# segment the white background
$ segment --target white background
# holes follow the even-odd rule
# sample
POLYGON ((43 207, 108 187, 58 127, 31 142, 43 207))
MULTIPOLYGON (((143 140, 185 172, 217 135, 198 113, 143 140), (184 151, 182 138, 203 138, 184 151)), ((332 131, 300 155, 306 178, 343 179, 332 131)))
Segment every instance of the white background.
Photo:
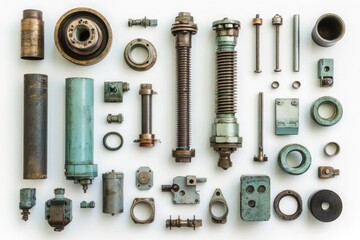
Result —
MULTIPOLYGON (((131 238, 169 239, 216 239, 220 238, 237 239, 286 239, 337 239, 346 235, 346 239, 355 239, 359 227, 358 156, 360 115, 357 98, 359 86, 358 75, 359 29, 356 21, 359 4, 355 1, 284 1, 187 1, 100 1, 18 0, 2 6, 2 85, 0 89, 1 117, 2 168, 0 187, 2 194, 0 207, 2 239, 93 239, 106 238, 127 239, 131 238), (214 114, 215 65, 215 34, 211 28, 212 22, 226 17, 241 21, 241 29, 238 41, 238 120, 244 147, 232 154, 233 167, 226 171, 217 167, 218 154, 208 146, 214 114), (80 186, 66 180, 64 175, 65 91, 65 78, 74 76, 94 78, 95 84, 95 113, 94 160, 98 167, 99 175, 89 187, 88 193, 84 194, 80 186), (192 148, 196 149, 196 156, 190 164, 177 164, 171 156, 171 151, 175 146, 175 58, 174 39, 170 30, 178 11, 190 11, 199 27, 198 33, 193 37, 192 64, 192 148), (102 13, 110 23, 113 33, 112 49, 104 60, 93 66, 77 66, 64 59, 56 50, 53 39, 54 26, 61 15, 74 7, 90 7, 102 13), (23 132, 23 77, 24 73, 41 73, 49 75, 48 164, 48 179, 35 181, 22 180, 23 132), (245 174, 265 174, 271 177, 271 201, 284 189, 296 190, 302 197, 304 208, 301 216, 295 221, 287 222, 278 218, 274 212, 268 222, 243 222, 239 213, 239 198, 240 176, 245 174), (20 22, 23 10, 28 8, 43 10, 45 25, 45 59, 41 61, 20 60, 20 22), (144 149, 132 142, 141 133, 139 83, 151 83, 159 95, 153 96, 153 132, 162 142, 151 149, 144 149), (298 136, 275 136, 274 131, 274 98, 295 97, 300 98, 300 130, 298 136), (314 192, 321 189, 331 189, 340 195, 344 205, 342 215, 332 223, 318 222, 307 209, 307 198, 314 192), (328 48, 319 47, 311 40, 311 30, 322 13, 334 12, 341 16, 346 24, 346 35, 335 46, 328 48), (54 197, 53 190, 57 187, 65 187, 65 196, 73 200, 73 221, 60 233, 55 232, 44 219, 44 201, 54 197), (201 195, 201 204, 187 206, 173 205, 171 193, 161 193, 161 184, 171 184, 173 177, 189 175, 207 178, 207 183, 197 185, 201 195), (102 213, 102 173, 113 170, 124 172, 124 213, 114 216, 102 213), (136 72, 128 67, 123 58, 123 51, 127 43, 135 38, 145 38, 155 45, 159 57, 153 68, 144 72, 136 72), (284 173, 277 164, 277 156, 280 149, 290 143, 301 143, 310 150, 313 160, 310 168, 304 175, 294 176, 284 173), (343 118, 337 125, 327 128, 319 126, 310 118, 309 110, 312 103, 318 98, 326 95, 333 96, 342 102, 344 110, 343 118), (131 221, 129 210, 134 197, 155 197, 156 213, 155 221, 149 225, 136 225, 131 221), (230 208, 227 225, 212 224, 208 211, 208 203, 216 187, 221 188, 230 208), (252 160, 257 151, 257 98, 259 90, 264 92, 265 122, 264 130, 265 152, 269 157, 268 163, 256 163, 252 160), (125 81, 130 83, 131 90, 125 94, 123 103, 111 104, 103 102, 103 81, 125 81), (297 13, 301 15, 301 71, 297 73, 292 72, 292 16, 297 13), (335 58, 335 82, 333 88, 320 88, 317 78, 317 61, 321 58, 335 58), (22 221, 19 208, 19 188, 32 187, 37 188, 37 205, 30 210, 31 214, 27 222, 22 221), (257 12, 265 20, 261 30, 261 74, 254 74, 254 28, 251 22, 257 12), (281 14, 284 23, 281 27, 281 73, 274 73, 274 28, 271 24, 271 18, 277 13, 281 14), (194 215, 203 220, 203 227, 196 230, 188 229, 165 229, 165 222, 169 215, 190 218, 194 215), (138 191, 135 186, 135 171, 140 166, 150 166, 155 173, 154 186, 150 191, 138 191), (107 151, 102 145, 102 138, 108 131, 118 131, 123 135, 125 142, 121 150, 114 152, 107 151), (145 16, 159 19, 157 28, 127 27, 127 18, 140 18, 145 16), (326 180, 317 179, 317 167, 321 165, 329 165, 340 169, 341 173, 337 178, 326 180), (335 158, 327 158, 323 152, 324 145, 331 141, 337 141, 341 147, 341 153, 335 158), (120 125, 106 123, 106 114, 122 112, 126 120, 120 125), (96 209, 80 209, 79 204, 84 200, 96 202, 96 209), (273 80, 280 81, 280 87, 275 91, 269 86, 273 80), (292 89, 291 85, 296 79, 302 84, 299 90, 292 89)), ((293 209, 293 201, 287 200, 284 209, 293 209)))

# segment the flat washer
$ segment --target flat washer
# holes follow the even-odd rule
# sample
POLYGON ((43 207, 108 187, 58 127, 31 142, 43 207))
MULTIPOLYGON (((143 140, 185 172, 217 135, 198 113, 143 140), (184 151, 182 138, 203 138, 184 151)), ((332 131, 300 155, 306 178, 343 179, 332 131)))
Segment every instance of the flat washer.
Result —
POLYGON ((292 84, 292 88, 296 89, 300 88, 301 84, 301 82, 299 81, 294 81, 292 84))
POLYGON ((302 174, 308 170, 311 164, 311 156, 309 151, 303 146, 299 144, 289 144, 282 148, 278 156, 278 163, 281 169, 287 173, 294 175, 298 175, 302 174), (294 151, 300 153, 302 157, 301 163, 297 166, 293 167, 289 165, 287 159, 289 154, 294 151))
POLYGON ((140 71, 144 71, 150 69, 155 63, 157 59, 157 53, 155 48, 152 43, 151 43, 147 40, 141 38, 137 38, 129 42, 126 47, 124 51, 124 56, 125 60, 129 67, 130 67, 135 70, 140 71), (137 48, 141 48, 145 49, 148 55, 147 59, 146 59, 142 62, 137 62, 133 59, 132 54, 133 50, 137 48))
POLYGON ((117 132, 108 132, 103 138, 103 144, 105 148, 111 151, 116 151, 120 149, 123 145, 123 137, 117 132), (114 147, 110 147, 107 143, 107 138, 112 135, 115 135, 119 137, 120 139, 120 144, 118 146, 114 147))
POLYGON ((341 215, 343 204, 342 206, 342 201, 338 194, 330 190, 322 190, 315 192, 309 199, 309 209, 314 217, 320 221, 325 222, 330 222, 335 220, 341 215), (324 202, 328 204, 328 208, 324 210, 323 206, 324 202))
POLYGON ((302 200, 300 195, 296 192, 292 190, 285 190, 281 192, 276 196, 276 197, 273 204, 276 214, 282 219, 286 221, 289 221, 294 220, 300 216, 302 212, 302 200), (280 201, 286 196, 290 196, 294 198, 296 200, 297 204, 297 209, 294 214, 288 215, 283 213, 280 208, 280 201))
POLYGON ((316 123, 322 126, 331 126, 339 122, 342 117, 343 113, 343 109, 341 103, 336 99, 327 95, 316 100, 313 104, 310 112, 312 117, 316 123), (324 118, 320 116, 319 111, 320 106, 324 104, 330 104, 334 109, 334 114, 329 118, 324 118))
POLYGON ((274 89, 277 89, 279 86, 280 85, 278 81, 274 81, 271 83, 271 87, 274 89))

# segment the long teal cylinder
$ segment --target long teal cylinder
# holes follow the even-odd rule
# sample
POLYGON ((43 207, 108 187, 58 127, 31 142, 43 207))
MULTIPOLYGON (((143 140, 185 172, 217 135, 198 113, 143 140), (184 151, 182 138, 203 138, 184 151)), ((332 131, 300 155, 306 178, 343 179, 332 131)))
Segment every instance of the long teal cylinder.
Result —
POLYGON ((65 169, 65 175, 67 180, 72 180, 76 183, 80 183, 83 187, 85 193, 88 187, 88 186, 97 175, 97 165, 93 163, 93 144, 94 122, 94 83, 93 79, 87 78, 66 78, 66 118, 65 169))

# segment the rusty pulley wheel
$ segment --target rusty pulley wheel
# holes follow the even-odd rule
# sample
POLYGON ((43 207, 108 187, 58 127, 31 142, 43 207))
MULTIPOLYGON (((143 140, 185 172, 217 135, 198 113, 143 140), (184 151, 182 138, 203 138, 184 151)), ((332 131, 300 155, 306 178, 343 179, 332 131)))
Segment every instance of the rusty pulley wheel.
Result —
POLYGON ((105 17, 95 10, 88 8, 75 8, 65 13, 58 21, 55 28, 54 35, 55 45, 62 56, 71 62, 80 65, 92 65, 102 60, 108 53, 110 49, 112 41, 112 33, 111 28, 105 17))

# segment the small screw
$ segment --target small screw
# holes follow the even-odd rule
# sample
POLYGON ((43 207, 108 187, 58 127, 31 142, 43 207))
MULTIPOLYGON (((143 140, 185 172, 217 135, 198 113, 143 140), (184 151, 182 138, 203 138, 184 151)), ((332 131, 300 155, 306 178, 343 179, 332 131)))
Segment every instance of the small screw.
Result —
POLYGON ((281 72, 281 70, 279 64, 279 51, 280 53, 279 46, 279 31, 281 24, 282 26, 283 21, 282 17, 278 14, 276 14, 272 19, 272 25, 276 26, 275 27, 276 33, 276 65, 274 71, 277 72, 281 72))
POLYGON ((142 26, 146 28, 148 26, 153 27, 157 26, 157 19, 148 19, 145 17, 142 19, 128 19, 128 26, 130 27, 138 25, 138 26, 142 26))
POLYGON ((262 24, 262 18, 259 17, 259 14, 256 14, 256 16, 253 20, 253 25, 255 26, 256 32, 256 68, 254 72, 257 73, 261 73, 260 66, 260 27, 262 24))

